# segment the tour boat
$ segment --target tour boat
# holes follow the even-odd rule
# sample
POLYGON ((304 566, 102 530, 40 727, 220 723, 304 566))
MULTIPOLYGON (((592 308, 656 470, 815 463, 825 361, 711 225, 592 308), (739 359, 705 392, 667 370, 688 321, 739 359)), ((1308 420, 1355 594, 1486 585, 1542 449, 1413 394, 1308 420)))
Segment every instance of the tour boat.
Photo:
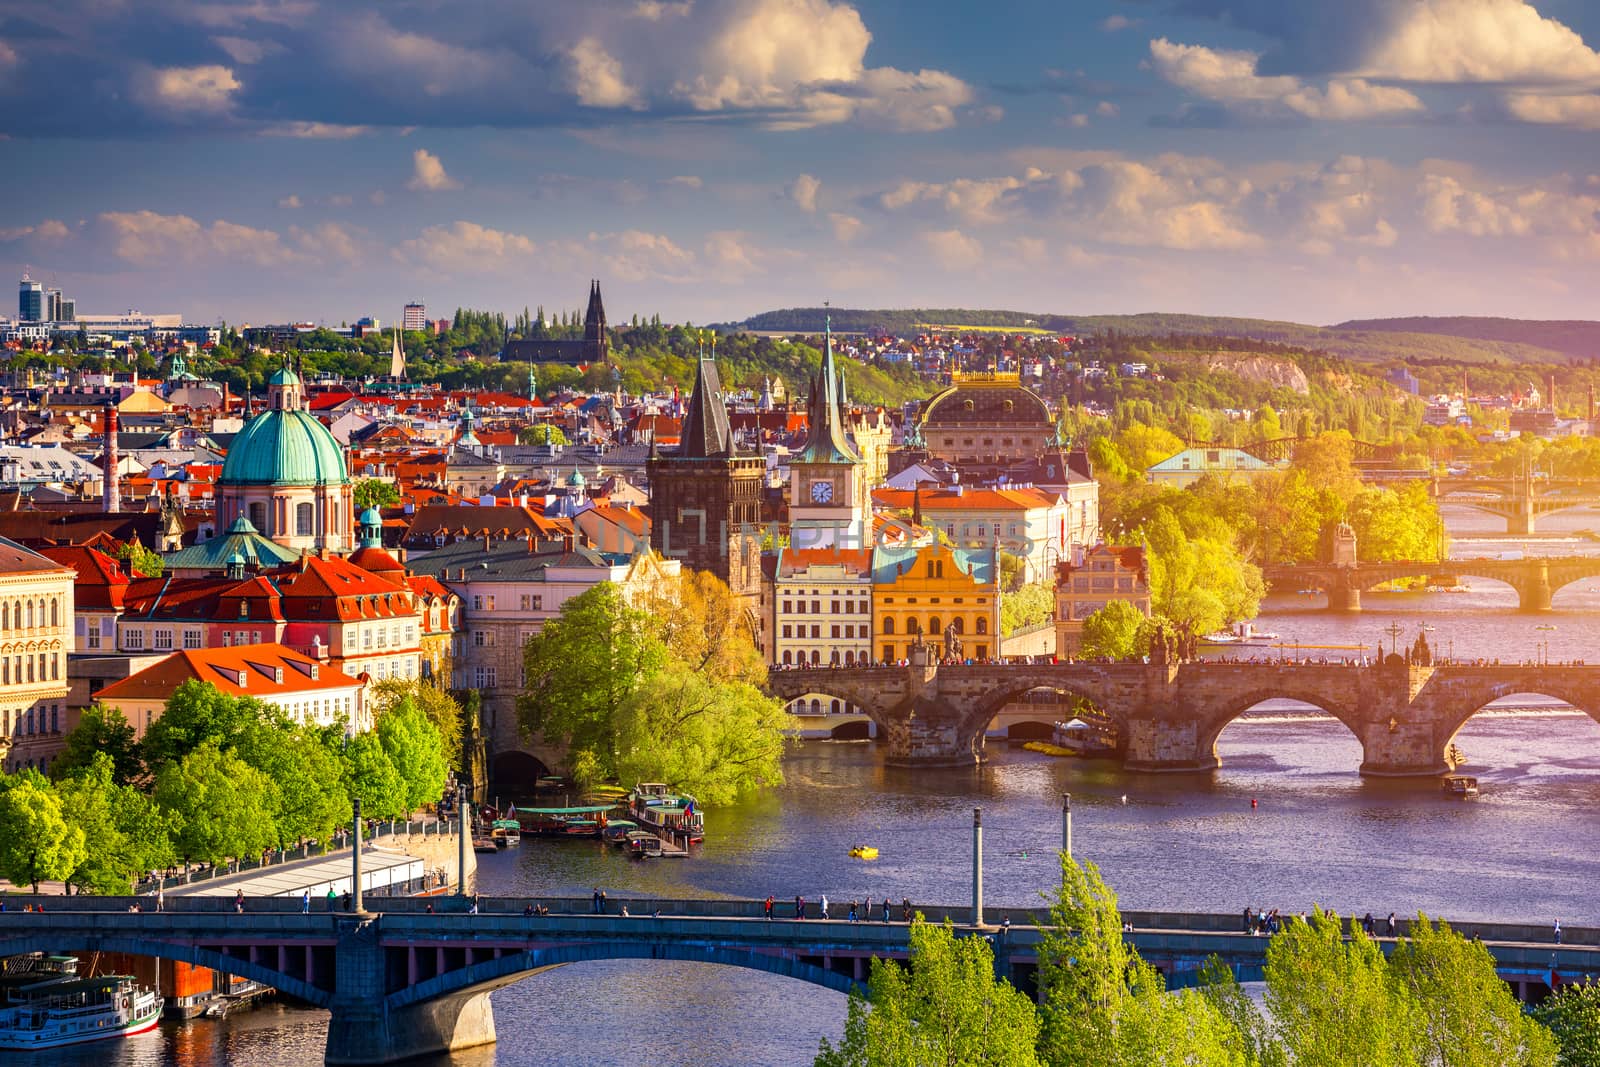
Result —
POLYGON ((626 835, 626 844, 628 853, 635 858, 658 858, 662 856, 663 850, 661 841, 655 834, 640 830, 634 830, 626 835))
POLYGON ((1117 749, 1117 737, 1114 724, 1109 721, 1090 722, 1079 716, 1070 720, 1053 724, 1052 744, 1070 754, 1082 757, 1113 756, 1117 749))
POLYGON ((614 809, 615 805, 602 804, 559 808, 521 808, 517 810, 517 817, 523 832, 545 837, 600 837, 607 823, 606 813, 614 809))
POLYGON ((0 1004, 0 1050, 15 1051, 43 1050, 130 1036, 154 1029, 160 1020, 165 999, 152 990, 138 986, 131 976, 80 978, 73 974, 34 971, 6 977, 20 981, 8 982, 4 1004, 0 1004))
POLYGON ((691 796, 672 794, 663 783, 640 783, 629 796, 629 813, 644 827, 687 839, 691 843, 704 840, 703 815, 695 798, 691 796))
POLYGON ((1463 798, 1477 797, 1479 793, 1478 781, 1475 777, 1460 775, 1448 775, 1441 779, 1441 789, 1448 795, 1463 798))
POLYGON ((521 826, 517 819, 513 818, 495 820, 491 826, 491 835, 497 847, 503 848, 521 843, 521 826))
POLYGON ((1243 622, 1235 625, 1231 631, 1220 631, 1206 635, 1201 638, 1202 643, 1215 645, 1263 647, 1280 639, 1280 634, 1273 632, 1257 632, 1251 623, 1243 622))
POLYGON ((607 843, 618 846, 624 846, 627 842, 628 835, 639 830, 639 825, 631 820, 622 819, 609 820, 602 832, 602 837, 607 843))

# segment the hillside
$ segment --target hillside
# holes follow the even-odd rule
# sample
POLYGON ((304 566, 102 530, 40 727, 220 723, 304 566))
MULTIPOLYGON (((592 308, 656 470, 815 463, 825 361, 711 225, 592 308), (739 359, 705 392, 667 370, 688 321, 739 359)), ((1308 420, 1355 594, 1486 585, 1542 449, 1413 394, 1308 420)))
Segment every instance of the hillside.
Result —
POLYGON ((1320 351, 1356 362, 1410 362, 1419 364, 1566 363, 1600 354, 1600 323, 1540 323, 1515 320, 1425 319, 1373 320, 1394 324, 1393 329, 1363 321, 1325 327, 1267 320, 1168 313, 1125 315, 1079 316, 991 309, 851 309, 796 308, 760 313, 735 326, 749 331, 820 332, 825 313, 830 313, 836 331, 883 330, 904 336, 933 324, 1020 328, 1036 327, 1066 334, 1087 334, 1112 330, 1133 335, 1190 335, 1246 338, 1320 351), (1478 334, 1461 335, 1446 328, 1407 328, 1424 323, 1504 323, 1508 328, 1500 332, 1483 327, 1478 334), (1593 328, 1594 345, 1583 348, 1581 328, 1593 328), (1521 333, 1510 327, 1534 327, 1521 333))
POLYGON ((1525 320, 1502 318, 1461 316, 1457 317, 1416 317, 1349 321, 1330 328, 1338 331, 1385 332, 1444 335, 1458 338, 1529 345, 1562 353, 1574 359, 1590 359, 1600 356, 1600 322, 1580 320, 1525 320))

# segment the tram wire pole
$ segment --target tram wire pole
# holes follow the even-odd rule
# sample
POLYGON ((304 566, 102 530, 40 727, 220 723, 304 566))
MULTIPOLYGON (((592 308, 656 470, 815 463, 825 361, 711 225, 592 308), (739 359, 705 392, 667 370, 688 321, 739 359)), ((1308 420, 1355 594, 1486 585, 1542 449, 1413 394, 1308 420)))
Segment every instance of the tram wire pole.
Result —
POLYGON ((980 927, 984 924, 983 903, 982 838, 981 807, 975 807, 973 818, 973 870, 972 925, 980 927))

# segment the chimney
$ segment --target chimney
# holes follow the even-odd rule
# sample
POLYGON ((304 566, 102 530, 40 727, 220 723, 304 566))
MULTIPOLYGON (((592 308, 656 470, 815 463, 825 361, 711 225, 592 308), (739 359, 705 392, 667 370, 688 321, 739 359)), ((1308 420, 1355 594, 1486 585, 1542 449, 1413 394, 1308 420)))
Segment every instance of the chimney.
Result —
POLYGON ((103 501, 104 509, 107 514, 116 514, 121 512, 120 482, 118 470, 118 411, 114 405, 108 403, 104 409, 104 486, 103 501))

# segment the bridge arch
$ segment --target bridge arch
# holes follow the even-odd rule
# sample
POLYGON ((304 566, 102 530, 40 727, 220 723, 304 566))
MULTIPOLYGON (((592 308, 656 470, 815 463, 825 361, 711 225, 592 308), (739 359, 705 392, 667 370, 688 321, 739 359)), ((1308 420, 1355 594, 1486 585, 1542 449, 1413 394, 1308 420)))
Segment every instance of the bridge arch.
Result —
POLYGON ((319 987, 310 980, 298 978, 261 964, 210 949, 148 937, 110 936, 103 937, 52 929, 23 937, 0 939, 0 958, 38 952, 49 954, 102 952, 155 958, 188 963, 256 982, 323 1009, 330 1008, 333 997, 332 992, 319 987))
POLYGON ((1063 679, 1053 678, 1027 678, 986 694, 962 720, 959 726, 960 736, 974 736, 974 744, 980 746, 990 724, 1009 704, 1024 703, 1028 694, 1049 689, 1060 695, 1081 699, 1114 722, 1121 736, 1126 738, 1130 715, 1128 709, 1122 706, 1109 685, 1095 685, 1091 679, 1063 679))
POLYGON ((1600 690, 1579 684, 1569 684, 1555 678, 1546 678, 1533 683, 1506 682, 1486 683, 1482 688, 1446 707, 1437 735, 1441 739, 1439 756, 1443 765, 1454 766, 1448 755, 1458 735, 1477 715, 1502 699, 1517 696, 1539 696, 1564 702, 1600 724, 1600 690))
POLYGON ((756 970, 800 980, 845 994, 859 987, 854 978, 804 961, 790 954, 715 944, 619 940, 558 944, 525 950, 450 971, 399 990, 385 998, 390 1011, 440 998, 493 991, 550 969, 571 963, 625 959, 710 963, 756 970))
POLYGON ((496 787, 507 790, 525 790, 529 795, 535 791, 538 780, 553 773, 549 766, 535 754, 519 749, 508 749, 495 752, 490 762, 490 778, 496 787))
POLYGON ((1198 753, 1211 758, 1214 767, 1222 765, 1217 747, 1224 731, 1246 713, 1271 700, 1291 700, 1320 710, 1343 725, 1358 743, 1365 746, 1359 727, 1359 716, 1354 708, 1335 698, 1330 698, 1326 691, 1274 683, 1232 698, 1205 712, 1200 719, 1196 748, 1198 753))

